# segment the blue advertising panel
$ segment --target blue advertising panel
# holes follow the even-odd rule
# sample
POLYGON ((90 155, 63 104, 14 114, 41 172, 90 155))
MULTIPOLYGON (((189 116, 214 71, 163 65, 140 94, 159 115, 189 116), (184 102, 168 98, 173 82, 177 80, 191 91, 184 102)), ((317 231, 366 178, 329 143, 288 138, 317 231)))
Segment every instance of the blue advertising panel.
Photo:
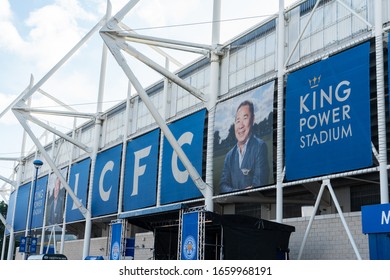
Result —
POLYGON ((120 165, 121 161, 122 145, 118 145, 97 155, 93 185, 92 198, 92 216, 94 217, 109 214, 116 213, 118 208, 118 193, 119 187, 120 165))
MULTIPOLYGON (((186 200, 201 196, 201 194, 194 183, 174 150, 166 138, 164 138, 163 149, 161 191, 161 202, 162 204, 186 200)), ((203 137, 204 133, 205 109, 198 112, 171 124, 169 127, 177 141, 193 165, 200 175, 202 174, 203 137)))
POLYGON ((189 213, 184 213, 182 221, 182 241, 181 256, 181 260, 198 260, 198 248, 199 244, 198 243, 198 222, 199 212, 191 212, 189 213))
MULTIPOLYGON (((82 161, 74 164, 71 167, 69 175, 69 185, 82 204, 86 207, 87 205, 87 193, 89 181, 90 166, 91 160, 90 158, 87 158, 82 161)), ((78 221, 84 219, 84 217, 76 206, 69 194, 67 198, 66 217, 65 216, 66 222, 78 221)))
POLYGON ((29 253, 34 254, 37 252, 38 238, 36 237, 31 237, 30 248, 29 253))
POLYGON ((127 211, 152 206, 156 204, 156 197, 158 165, 159 140, 160 130, 155 130, 136 139, 131 140, 127 145, 126 154, 123 203, 124 211, 127 211))
POLYGON ((27 252, 27 238, 26 236, 22 236, 20 239, 19 250, 20 254, 21 253, 27 252))
MULTIPOLYGON (((63 221, 65 201, 65 197, 66 191, 59 178, 56 174, 52 173, 48 180, 47 193, 48 197, 46 207, 46 225, 61 224, 63 221)), ((61 175, 66 181, 68 168, 67 167, 60 170, 61 175)))
POLYGON ((110 226, 112 226, 111 231, 111 242, 109 259, 112 260, 121 260, 122 244, 121 240, 122 236, 122 227, 123 229, 122 223, 115 223, 110 226))
MULTIPOLYGON (((13 191, 10 195, 8 204, 6 220, 7 225, 12 225, 14 213, 16 198, 16 191, 13 191)), ((9 232, 8 228, 5 228, 6 233, 8 236, 10 232, 9 232)))
POLYGON ((216 109, 214 127, 213 182, 215 194, 233 192, 273 184, 274 180, 273 173, 273 118, 274 90, 275 80, 222 102, 217 104, 216 109))
POLYGON ((31 182, 29 182, 19 187, 17 191, 17 196, 16 201, 15 212, 14 227, 14 231, 19 231, 24 230, 26 229, 26 225, 28 212, 29 198, 30 194, 31 182))
POLYGON ((370 123, 370 115, 369 42, 333 56, 290 74, 287 81, 285 134, 286 178, 290 180, 299 179, 362 168, 372 165, 372 157, 370 123))
POLYGON ((374 205, 362 206, 362 231, 364 234, 371 233, 390 233, 390 204, 380 204, 374 205))
POLYGON ((43 221, 45 204, 47 185, 48 180, 48 176, 47 175, 37 180, 33 203, 32 208, 33 206, 33 214, 32 219, 31 228, 39 228, 43 226, 43 221))

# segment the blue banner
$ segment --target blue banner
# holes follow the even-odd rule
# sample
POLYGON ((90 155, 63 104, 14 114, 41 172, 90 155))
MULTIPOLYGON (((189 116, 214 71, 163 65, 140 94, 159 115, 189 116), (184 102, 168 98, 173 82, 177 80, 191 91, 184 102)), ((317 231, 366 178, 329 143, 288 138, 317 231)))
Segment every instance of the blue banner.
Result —
POLYGON ((37 252, 38 238, 34 237, 31 237, 30 240, 30 244, 29 253, 34 254, 37 252))
POLYGON ((274 180, 273 173, 273 157, 274 153, 273 148, 273 120, 274 88, 275 80, 222 102, 218 103, 216 107, 214 126, 213 181, 215 194, 233 192, 273 184, 274 180))
POLYGON ((374 205, 362 206, 362 231, 364 234, 371 233, 390 233, 390 204, 388 203, 386 204, 380 204, 374 205))
POLYGON ((125 170, 123 203, 124 211, 127 211, 156 205, 157 178, 159 142, 160 130, 155 130, 136 139, 131 140, 127 145, 125 170))
POLYGON ((27 216, 28 214, 29 198, 31 186, 32 182, 30 182, 18 187, 17 194, 15 210, 14 229, 14 231, 18 231, 25 230, 26 228, 27 216))
MULTIPOLYGON (((76 163, 71 166, 69 177, 69 185, 82 204, 87 208, 87 194, 89 179, 91 158, 87 158, 80 162, 76 163)), ((83 215, 81 213, 69 195, 68 195, 67 199, 66 216, 66 222, 78 221, 84 219, 83 215)))
POLYGON ((198 240, 199 232, 198 234, 199 224, 199 212, 191 212, 189 213, 184 213, 182 221, 182 241, 181 256, 181 260, 198 260, 198 254, 199 244, 198 240))
POLYGON ((19 250, 20 253, 24 253, 27 252, 27 238, 26 236, 22 236, 20 239, 19 250))
POLYGON ((119 260, 121 259, 122 245, 122 241, 121 243, 122 237, 122 227, 123 229, 122 223, 115 223, 111 225, 111 243, 109 255, 109 259, 112 260, 119 260))
MULTIPOLYGON (((46 225, 62 224, 63 220, 64 213, 65 197, 66 191, 59 178, 56 174, 52 173, 49 178, 47 186, 47 192, 48 196, 46 210, 46 225)), ((68 168, 66 167, 59 171, 66 181, 68 168)))
MULTIPOLYGON (((182 163, 166 138, 164 138, 163 148, 162 169, 161 198, 161 203, 163 204, 186 200, 202 196, 182 163)), ((204 132, 205 110, 202 110, 198 112, 173 123, 169 126, 174 136, 188 158, 200 175, 202 175, 203 143, 204 132)))
POLYGON ((47 175, 43 177, 38 179, 36 183, 36 187, 35 190, 33 203, 32 208, 33 209, 32 214, 33 212, 31 228, 39 228, 43 226, 43 221, 45 205, 46 193, 47 187, 48 177, 47 175))
MULTIPOLYGON (((6 220, 7 225, 9 225, 11 226, 13 222, 16 199, 16 191, 13 191, 10 195, 8 204, 6 220)), ((6 234, 9 235, 10 233, 7 227, 5 229, 6 234)))
POLYGON ((97 155, 93 185, 92 210, 92 216, 94 217, 109 214, 116 213, 118 208, 118 198, 119 182, 122 145, 118 145, 97 155))
POLYGON ((333 56, 290 74, 287 81, 285 131, 286 179, 293 180, 351 170, 372 166, 371 132, 370 125, 370 109, 369 42, 333 56))

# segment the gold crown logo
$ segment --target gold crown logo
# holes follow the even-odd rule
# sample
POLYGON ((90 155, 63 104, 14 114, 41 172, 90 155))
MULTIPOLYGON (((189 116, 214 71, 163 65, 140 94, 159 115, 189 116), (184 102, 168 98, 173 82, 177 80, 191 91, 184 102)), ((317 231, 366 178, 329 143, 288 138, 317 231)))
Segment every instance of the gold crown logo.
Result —
POLYGON ((309 79, 308 81, 310 86, 310 88, 314 88, 318 87, 321 80, 321 75, 319 76, 314 76, 313 79, 309 79))

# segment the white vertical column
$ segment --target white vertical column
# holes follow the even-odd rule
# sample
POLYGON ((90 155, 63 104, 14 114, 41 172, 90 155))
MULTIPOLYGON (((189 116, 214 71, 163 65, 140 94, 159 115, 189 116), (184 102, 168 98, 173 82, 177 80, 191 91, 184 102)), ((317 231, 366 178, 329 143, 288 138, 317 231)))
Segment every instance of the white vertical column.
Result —
MULTIPOLYGON (((156 206, 160 206, 161 204, 161 194, 162 164, 164 149, 164 134, 162 130, 161 129, 160 142, 159 157, 158 168, 157 185, 156 206)), ((171 92, 168 92, 169 81, 167 77, 164 78, 163 100, 163 108, 162 110, 163 114, 162 116, 165 121, 170 115, 168 112, 168 109, 171 113, 170 106, 168 106, 168 100, 172 100, 172 95, 169 99, 168 96, 171 92)), ((166 58, 165 61, 165 68, 169 71, 170 64, 169 59, 170 58, 166 58)))
MULTIPOLYGON (((97 112, 98 116, 95 121, 95 133, 94 138, 93 151, 91 155, 91 164, 90 181, 88 195, 87 215, 86 220, 84 239, 83 252, 83 260, 89 255, 90 247, 90 242, 92 226, 91 215, 91 208, 93 185, 93 181, 95 170, 96 159, 99 148, 100 142, 100 137, 102 126, 102 122, 99 115, 102 111, 102 106, 104 94, 105 78, 106 74, 107 54, 107 46, 103 43, 102 55, 100 75, 98 96, 97 103, 97 112)), ((111 5, 110 1, 107 1, 106 22, 111 16, 111 5)))
POLYGON ((276 172, 276 221, 281 223, 283 218, 283 184, 282 186, 283 178, 283 126, 284 118, 283 120, 284 100, 284 76, 285 72, 284 63, 284 35, 285 31, 284 22, 284 0, 279 0, 278 32, 278 37, 277 52, 278 50, 277 59, 277 109, 277 154, 276 165, 277 163, 276 172))
POLYGON ((376 60, 376 68, 377 90, 377 103, 378 125, 378 134, 379 154, 378 161, 379 159, 380 185, 380 195, 382 204, 389 202, 387 162, 387 151, 386 128, 386 119, 385 98, 384 75, 383 45, 383 29, 382 6, 382 0, 378 0, 374 1, 375 9, 375 38, 376 60))
POLYGON ((205 202, 205 209, 208 211, 213 211, 213 189, 214 191, 213 182, 213 162, 214 152, 213 154, 214 146, 214 128, 215 112, 215 108, 219 94, 219 82, 220 62, 220 58, 216 52, 218 50, 218 46, 220 38, 221 3, 221 0, 214 0, 213 5, 213 14, 212 37, 212 46, 213 50, 210 56, 211 61, 210 64, 210 90, 209 97, 207 102, 208 116, 208 130, 207 145, 206 168, 206 184, 211 187, 206 189, 205 202))
MULTIPOLYGON (((11 260, 13 259, 14 243, 14 233, 13 231, 14 229, 15 211, 17 195, 22 178, 23 169, 25 165, 23 159, 25 155, 26 142, 27 138, 27 133, 24 129, 23 133, 21 149, 21 153, 19 162, 18 167, 16 183, 16 196, 12 211, 12 217, 11 230, 9 235, 10 237, 8 248, 7 260, 11 260)), ((29 91, 32 88, 34 81, 33 75, 31 75, 30 78, 30 82, 28 88, 29 91)), ((27 98, 27 104, 29 108, 31 105, 31 98, 27 98)))
POLYGON ((128 82, 128 86, 126 104, 126 108, 124 120, 123 136, 122 141, 122 150, 120 178, 119 190, 118 203, 118 214, 122 213, 123 211, 123 201, 124 185, 125 169, 126 159, 127 143, 127 139, 129 132, 129 123, 130 109, 131 103, 130 105, 131 93, 131 84, 132 83, 128 82))

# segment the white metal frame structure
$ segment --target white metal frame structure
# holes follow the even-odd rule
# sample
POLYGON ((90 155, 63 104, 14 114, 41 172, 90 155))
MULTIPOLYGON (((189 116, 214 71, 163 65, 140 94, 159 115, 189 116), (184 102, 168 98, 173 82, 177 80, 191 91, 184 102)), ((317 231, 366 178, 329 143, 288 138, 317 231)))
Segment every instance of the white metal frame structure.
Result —
MULTIPOLYGON (((154 119, 156 123, 175 151, 203 196, 206 211, 214 211, 214 203, 216 199, 228 197, 229 195, 214 196, 212 182, 213 172, 212 161, 213 155, 215 107, 217 103, 226 98, 244 91, 243 87, 231 88, 221 85, 220 79, 224 57, 230 56, 229 50, 230 44, 220 45, 221 0, 213 0, 213 22, 211 44, 207 45, 141 35, 134 32, 121 21, 135 6, 140 0, 131 0, 115 15, 111 17, 111 9, 109 1, 106 14, 77 45, 73 48, 40 80, 34 84, 32 80, 29 86, 0 114, 1 118, 7 111, 12 110, 25 132, 34 143, 40 155, 60 181, 84 217, 86 225, 84 237, 83 258, 89 255, 92 224, 90 205, 84 205, 73 192, 67 181, 62 175, 55 161, 30 127, 29 122, 32 122, 62 139, 72 144, 72 148, 78 148, 91 157, 91 177, 93 177, 96 157, 101 147, 100 137, 105 120, 101 105, 103 101, 107 55, 109 49, 129 81, 129 90, 126 102, 124 133, 121 138, 125 150, 132 121, 137 117, 134 105, 140 99, 154 119), (206 167, 205 181, 198 173, 180 146, 167 125, 167 118, 156 107, 151 97, 143 87, 124 57, 124 53, 130 55, 164 76, 164 90, 167 90, 168 83, 173 83, 190 94, 208 110, 208 121, 206 167), (104 43, 102 53, 99 89, 97 96, 97 107, 95 113, 82 113, 56 99, 41 89, 47 80, 85 43, 99 30, 104 43), (167 69, 170 62, 181 65, 176 59, 162 51, 159 47, 201 54, 210 60, 209 82, 210 82, 208 95, 167 69), (89 119, 93 125, 93 142, 87 145, 75 136, 76 127, 71 137, 37 119, 33 114, 55 115, 64 117, 89 119), (28 100, 37 92, 46 95, 65 108, 64 111, 39 110, 31 108, 28 100), (166 60, 165 67, 158 64, 132 46, 132 42, 146 44, 164 56, 166 60), (136 89, 137 97, 130 98, 130 84, 136 89)), ((277 28, 276 51, 275 56, 276 66, 273 73, 263 76, 257 85, 273 79, 277 79, 276 168, 276 184, 267 188, 276 188, 276 222, 283 222, 284 188, 300 184, 309 184, 315 182, 322 182, 314 207, 317 210, 324 191, 327 186, 358 259, 361 258, 344 218, 338 201, 333 191, 331 180, 338 178, 373 172, 380 172, 380 191, 381 203, 389 203, 386 124, 384 68, 383 59, 383 33, 388 30, 383 27, 382 5, 383 1, 365 1, 375 8, 373 14, 375 22, 371 22, 343 0, 332 0, 350 12, 353 17, 366 27, 367 31, 354 38, 335 45, 325 51, 309 53, 310 57, 303 55, 296 59, 298 49, 317 10, 325 1, 317 0, 311 10, 293 45, 286 45, 286 31, 289 26, 283 0, 279 0, 279 12, 274 18, 277 28), (377 90, 378 140, 378 149, 373 145, 373 152, 377 159, 379 166, 365 169, 286 183, 284 177, 283 143, 284 139, 284 91, 286 74, 368 39, 375 39, 377 90)), ((23 180, 21 172, 26 163, 25 153, 22 147, 22 158, 0 158, 0 160, 10 160, 18 162, 18 173, 16 181, 0 175, 0 180, 11 186, 12 190, 20 185, 23 180)), ((10 243, 8 259, 12 258, 14 238, 13 225, 8 225, 4 217, 0 215, 1 222, 5 224, 10 233, 10 243)), ((298 258, 300 258, 316 212, 313 211, 298 258)), ((91 202, 93 180, 90 181, 88 197, 91 202)), ((238 194, 258 191, 258 189, 242 191, 238 194)), ((123 194, 121 188, 118 201, 121 201, 123 194)), ((118 213, 123 212, 120 203, 118 213)), ((290 11, 304 2, 297 4, 290 11)), ((164 98, 168 98, 165 91, 164 98)))

